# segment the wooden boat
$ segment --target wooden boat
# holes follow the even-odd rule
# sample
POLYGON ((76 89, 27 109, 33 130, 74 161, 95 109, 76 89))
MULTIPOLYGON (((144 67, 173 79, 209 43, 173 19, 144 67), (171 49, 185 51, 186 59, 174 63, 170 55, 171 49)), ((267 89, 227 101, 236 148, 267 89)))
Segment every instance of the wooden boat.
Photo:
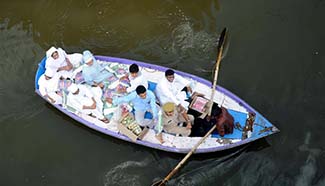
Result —
MULTIPOLYGON (((229 113, 233 116, 237 125, 234 129, 233 134, 226 134, 223 138, 217 134, 210 135, 197 149, 194 153, 207 153, 219 151, 236 147, 270 135, 280 131, 258 112, 244 101, 226 89, 220 86, 217 86, 214 98, 214 102, 228 109, 229 113)), ((154 130, 149 129, 146 134, 142 139, 133 138, 127 134, 118 127, 119 123, 116 119, 107 124, 91 117, 72 112, 63 105, 55 105, 43 97, 47 101, 60 111, 84 125, 95 130, 116 138, 152 148, 175 153, 188 153, 197 143, 202 137, 184 137, 163 133, 163 137, 166 142, 162 144, 156 139, 154 130)), ((157 82, 160 78, 164 77, 164 71, 168 68, 133 60, 114 57, 100 56, 95 56, 96 59, 102 64, 118 66, 128 70, 128 66, 134 63, 138 64, 142 73, 149 80, 149 87, 157 82)), ((180 71, 174 71, 178 74, 194 83, 194 91, 204 94, 208 100, 212 91, 211 90, 211 82, 202 78, 180 71)), ((39 91, 38 80, 45 71, 45 63, 46 59, 44 58, 39 64, 35 79, 35 92, 42 97, 39 91)))

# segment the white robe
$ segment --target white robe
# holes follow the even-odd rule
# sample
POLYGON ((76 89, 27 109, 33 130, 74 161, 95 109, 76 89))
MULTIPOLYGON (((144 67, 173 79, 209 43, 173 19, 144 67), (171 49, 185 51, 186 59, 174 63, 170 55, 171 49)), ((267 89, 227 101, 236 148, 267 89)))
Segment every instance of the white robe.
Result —
MULTIPOLYGON (((55 51, 57 51, 59 56, 56 60, 52 56, 48 56, 47 60, 46 58, 46 66, 45 64, 46 69, 50 68, 51 69, 56 73, 59 68, 67 65, 66 59, 67 57, 74 67, 78 67, 80 64, 82 60, 82 54, 77 53, 68 55, 67 54, 63 49, 59 48, 55 51)), ((73 72, 72 68, 70 71, 65 71, 65 70, 58 72, 59 76, 61 76, 65 78, 72 78, 73 72)))
POLYGON ((187 96, 185 91, 181 91, 184 87, 190 85, 190 81, 176 74, 174 74, 174 78, 173 82, 169 82, 166 77, 163 77, 157 84, 156 88, 156 92, 155 92, 160 103, 162 105, 168 102, 172 102, 176 104, 177 105, 181 104, 184 108, 188 108, 189 104, 190 103, 184 100, 188 97, 187 96))
POLYGON ((51 79, 47 80, 46 81, 45 76, 44 74, 39 78, 38 82, 39 88, 40 93, 43 97, 47 95, 53 99, 55 100, 54 104, 62 104, 62 97, 55 92, 58 91, 59 91, 58 85, 59 83, 59 77, 58 75, 54 75, 51 79))
POLYGON ((136 90, 136 89, 139 85, 143 85, 147 90, 148 86, 148 82, 147 81, 143 76, 141 72, 138 72, 138 76, 134 78, 130 75, 129 76, 130 84, 131 86, 126 89, 127 91, 127 93, 129 93, 135 90, 136 90))
POLYGON ((98 118, 99 119, 104 119, 103 112, 103 103, 100 98, 101 98, 101 91, 99 87, 96 87, 89 89, 86 85, 78 84, 79 94, 75 95, 70 92, 67 97, 67 105, 68 105, 77 110, 78 112, 86 114, 92 114, 98 118), (93 104, 93 102, 92 98, 94 98, 96 102, 96 108, 94 109, 83 109, 83 105, 89 106, 93 104))

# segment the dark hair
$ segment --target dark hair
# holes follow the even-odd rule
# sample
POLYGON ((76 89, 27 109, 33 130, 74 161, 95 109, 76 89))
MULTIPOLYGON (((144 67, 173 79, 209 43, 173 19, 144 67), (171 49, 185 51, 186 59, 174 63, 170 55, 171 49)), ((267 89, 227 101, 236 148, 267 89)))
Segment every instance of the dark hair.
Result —
POLYGON ((220 107, 219 108, 217 104, 213 104, 212 111, 211 110, 211 115, 216 117, 220 115, 222 111, 220 107))
POLYGON ((130 65, 129 70, 130 73, 135 73, 139 72, 139 68, 137 64, 133 63, 135 64, 130 65))
POLYGON ((165 76, 175 75, 174 74, 175 72, 171 69, 169 69, 165 71, 165 76))
POLYGON ((139 85, 136 89, 136 93, 139 95, 145 93, 146 92, 146 88, 142 85, 139 85))

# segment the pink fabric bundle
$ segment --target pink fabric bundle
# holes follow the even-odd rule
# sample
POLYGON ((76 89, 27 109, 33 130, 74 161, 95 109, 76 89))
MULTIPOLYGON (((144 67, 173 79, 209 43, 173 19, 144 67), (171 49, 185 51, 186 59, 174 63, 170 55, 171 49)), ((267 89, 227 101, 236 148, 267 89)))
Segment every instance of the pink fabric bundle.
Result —
POLYGON ((84 81, 84 79, 82 75, 82 72, 78 72, 75 77, 74 80, 75 78, 75 83, 78 84, 85 82, 84 81))

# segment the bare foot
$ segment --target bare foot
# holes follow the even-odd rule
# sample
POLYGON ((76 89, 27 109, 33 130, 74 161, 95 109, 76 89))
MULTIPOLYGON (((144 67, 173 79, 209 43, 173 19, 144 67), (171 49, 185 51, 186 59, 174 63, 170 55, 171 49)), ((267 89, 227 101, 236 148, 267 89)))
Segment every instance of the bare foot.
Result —
POLYGON ((105 123, 109 123, 110 122, 109 119, 105 118, 103 119, 101 119, 99 120, 105 123))
POLYGON ((163 136, 162 138, 162 133, 158 133, 160 134, 155 135, 156 138, 161 144, 164 143, 163 136))

